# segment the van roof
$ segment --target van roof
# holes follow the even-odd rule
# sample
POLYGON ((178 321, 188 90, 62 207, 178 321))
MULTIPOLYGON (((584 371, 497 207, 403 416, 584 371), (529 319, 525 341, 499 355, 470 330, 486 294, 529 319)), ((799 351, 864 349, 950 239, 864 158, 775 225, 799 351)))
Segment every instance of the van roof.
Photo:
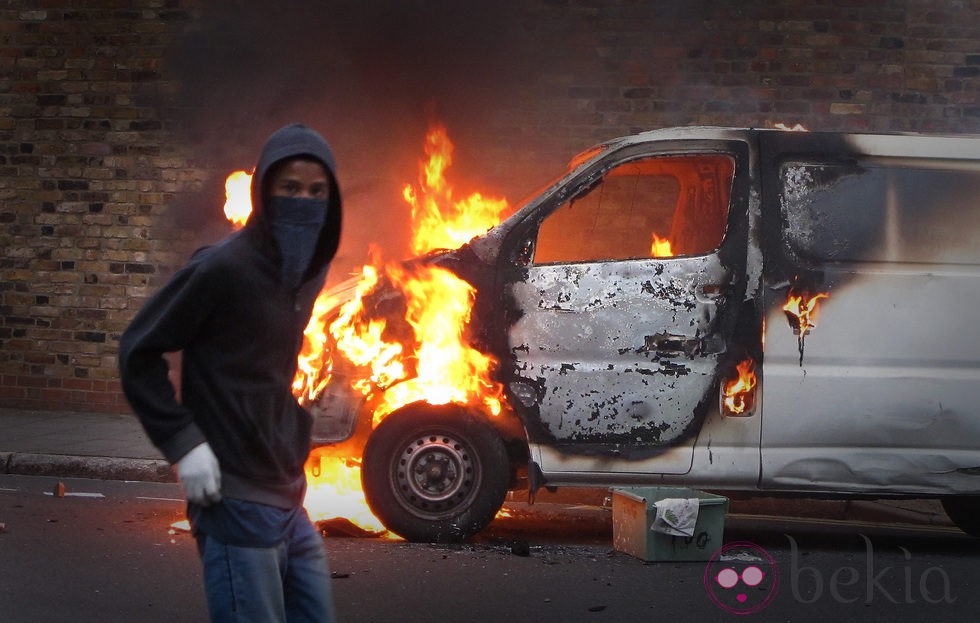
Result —
POLYGON ((802 149, 822 143, 845 145, 850 153, 887 156, 891 155, 930 158, 980 160, 980 134, 938 134, 903 132, 892 132, 888 133, 790 130, 771 128, 725 127, 711 126, 685 126, 655 129, 609 140, 584 151, 580 155, 595 153, 597 149, 607 149, 648 142, 670 140, 750 140, 754 136, 783 148, 797 146, 802 149))

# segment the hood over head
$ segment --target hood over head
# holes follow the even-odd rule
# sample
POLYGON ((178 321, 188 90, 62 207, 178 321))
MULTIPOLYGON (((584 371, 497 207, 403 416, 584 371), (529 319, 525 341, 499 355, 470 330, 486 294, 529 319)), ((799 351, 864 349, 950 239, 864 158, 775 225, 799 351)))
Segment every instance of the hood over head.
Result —
POLYGON ((268 138, 261 152, 252 178, 251 195, 253 210, 246 227, 261 234, 262 238, 278 253, 278 249, 272 240, 272 236, 266 213, 269 198, 268 175, 277 162, 296 157, 310 157, 322 163, 328 172, 331 188, 327 214, 308 273, 316 273, 332 260, 339 246, 342 218, 342 203, 336 172, 336 164, 329 144, 319 133, 304 124, 294 123, 278 129, 268 138))

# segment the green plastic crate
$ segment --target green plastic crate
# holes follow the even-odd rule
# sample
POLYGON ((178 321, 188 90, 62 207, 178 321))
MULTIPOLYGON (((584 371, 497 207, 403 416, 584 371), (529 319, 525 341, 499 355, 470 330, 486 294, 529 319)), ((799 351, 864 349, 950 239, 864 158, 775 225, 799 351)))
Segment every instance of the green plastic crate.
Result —
POLYGON ((612 496, 614 549, 647 561, 707 561, 715 551, 723 545, 724 523, 730 501, 726 497, 686 488, 657 487, 613 489, 612 496), (651 530, 657 511, 653 503, 666 498, 699 498, 698 516, 693 537, 673 536, 651 530))

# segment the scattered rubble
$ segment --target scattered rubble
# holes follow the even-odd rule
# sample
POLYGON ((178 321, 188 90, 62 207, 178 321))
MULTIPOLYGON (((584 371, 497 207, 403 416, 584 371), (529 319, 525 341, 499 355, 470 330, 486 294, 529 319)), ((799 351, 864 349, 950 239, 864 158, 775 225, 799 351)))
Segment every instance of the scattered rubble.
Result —
POLYGON ((315 523, 321 535, 325 537, 375 538, 379 537, 385 534, 384 530, 375 532, 359 527, 348 519, 339 517, 334 519, 316 521, 315 523))
POLYGON ((511 548, 511 553, 517 556, 525 557, 530 556, 530 547, 528 542, 524 540, 519 540, 512 543, 511 548))

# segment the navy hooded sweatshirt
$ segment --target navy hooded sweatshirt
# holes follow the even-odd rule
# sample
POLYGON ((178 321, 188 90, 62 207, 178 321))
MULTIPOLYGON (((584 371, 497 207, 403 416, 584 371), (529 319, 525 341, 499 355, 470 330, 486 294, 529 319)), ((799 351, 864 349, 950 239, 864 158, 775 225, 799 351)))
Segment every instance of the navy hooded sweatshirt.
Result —
POLYGON ((124 393, 151 440, 172 465, 201 442, 209 442, 222 468, 222 496, 286 508, 301 505, 305 491, 304 464, 310 449, 311 417, 296 401, 290 390, 305 329, 315 300, 324 283, 329 263, 338 248, 341 225, 341 202, 332 153, 326 141, 312 129, 296 123, 274 132, 262 150, 252 181, 252 213, 246 225, 217 244, 198 250, 164 287, 147 301, 120 339, 119 364, 124 393), (311 157, 321 162, 329 173, 331 188, 327 217, 310 266, 297 289, 287 289, 280 276, 281 255, 264 214, 270 168, 278 161, 298 156, 311 157), (182 351, 182 400, 178 402, 169 380, 164 353, 182 351))

